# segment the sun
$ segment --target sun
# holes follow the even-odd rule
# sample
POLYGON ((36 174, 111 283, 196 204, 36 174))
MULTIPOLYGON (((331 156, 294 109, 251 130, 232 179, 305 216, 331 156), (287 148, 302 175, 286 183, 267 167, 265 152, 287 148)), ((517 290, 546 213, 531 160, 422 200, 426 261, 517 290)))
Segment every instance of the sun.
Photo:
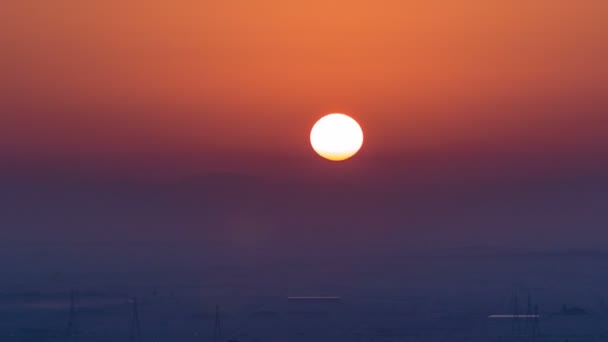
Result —
POLYGON ((332 161, 342 161, 350 158, 356 154, 362 146, 363 142, 363 132, 359 124, 352 118, 344 114, 334 113, 325 116, 318 120, 311 130, 310 139, 311 144, 316 153, 322 157, 332 161))

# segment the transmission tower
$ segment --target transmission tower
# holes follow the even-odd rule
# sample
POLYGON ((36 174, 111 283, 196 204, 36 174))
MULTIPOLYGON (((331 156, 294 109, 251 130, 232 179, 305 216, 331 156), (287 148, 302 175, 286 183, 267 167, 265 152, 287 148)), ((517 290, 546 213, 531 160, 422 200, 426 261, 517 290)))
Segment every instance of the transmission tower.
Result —
POLYGON ((512 319, 512 333, 514 336, 518 336, 521 334, 521 330, 519 316, 519 307, 518 298, 517 294, 514 294, 511 300, 510 305, 510 312, 511 310, 513 316, 512 319))
POLYGON ((69 306, 68 323, 66 331, 66 335, 69 341, 77 341, 78 339, 79 331, 76 319, 76 306, 77 296, 76 291, 72 290, 69 295, 69 306))
POLYGON ((138 303, 137 298, 133 297, 132 300, 132 315, 131 324, 130 328, 129 341, 134 342, 138 342, 142 341, 141 334, 141 328, 139 316, 138 303))
POLYGON ((532 324, 532 335, 535 339, 538 336, 539 332, 539 310, 538 305, 535 305, 534 308, 534 316, 532 324))
POLYGON ((528 294, 527 299, 527 304, 525 320, 525 324, 524 331, 526 336, 533 336, 534 324, 532 317, 533 313, 533 308, 531 296, 532 295, 528 294))
POLYGON ((213 342, 221 342, 222 340, 222 334, 220 316, 220 310, 219 305, 216 305, 215 312, 214 328, 213 333, 213 342))

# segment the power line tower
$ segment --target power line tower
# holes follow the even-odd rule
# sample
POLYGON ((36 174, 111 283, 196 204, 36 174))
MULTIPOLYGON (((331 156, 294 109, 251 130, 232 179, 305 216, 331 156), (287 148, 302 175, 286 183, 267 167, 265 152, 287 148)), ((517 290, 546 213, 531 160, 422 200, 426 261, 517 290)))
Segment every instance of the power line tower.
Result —
POLYGON ((77 341, 78 339, 79 331, 76 318, 76 309, 77 293, 73 290, 71 290, 69 296, 69 306, 68 323, 66 331, 66 336, 69 341, 77 341))
POLYGON ((534 317, 532 323, 532 329, 531 334, 532 332, 532 337, 535 338, 539 335, 540 331, 539 333, 539 310, 538 305, 535 305, 534 308, 534 317))
POLYGON ((531 296, 532 295, 528 294, 527 299, 527 305, 525 319, 525 335, 529 337, 533 336, 534 325, 533 316, 533 308, 531 296))
POLYGON ((138 302, 135 296, 132 300, 132 314, 130 330, 129 337, 129 341, 134 342, 142 342, 141 333, 141 326, 139 316, 138 302))
POLYGON ((520 336, 521 332, 521 329, 519 317, 519 307, 518 298, 517 294, 514 294, 510 302, 510 310, 512 314, 512 335, 516 336, 520 336))
POLYGON ((213 342, 221 342, 222 340, 222 334, 220 316, 220 310, 219 305, 216 305, 215 312, 214 326, 213 335, 213 342))

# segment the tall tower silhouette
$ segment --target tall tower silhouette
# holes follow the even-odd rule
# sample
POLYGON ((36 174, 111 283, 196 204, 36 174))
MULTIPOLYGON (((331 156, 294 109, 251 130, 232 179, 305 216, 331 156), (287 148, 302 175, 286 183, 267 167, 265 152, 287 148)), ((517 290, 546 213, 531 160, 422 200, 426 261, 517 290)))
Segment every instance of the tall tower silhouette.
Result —
POLYGON ((532 318, 533 314, 533 308, 531 296, 532 295, 528 294, 527 299, 526 315, 525 320, 525 325, 524 329, 526 337, 527 336, 532 336, 533 334, 534 326, 534 322, 532 318))
POLYGON ((519 336, 521 333, 521 329, 519 315, 519 307, 518 298, 517 294, 514 294, 511 300, 510 305, 510 309, 513 316, 512 321, 512 334, 515 336, 519 336))
POLYGON ((66 336, 69 341, 77 341, 78 339, 79 331, 77 323, 76 311, 76 307, 77 295, 75 291, 71 289, 69 296, 69 306, 68 323, 66 331, 66 336))
POLYGON ((139 316, 138 302, 136 297, 132 297, 132 314, 130 330, 129 337, 129 341, 134 342, 142 342, 141 333, 141 327, 140 323, 139 316))
POLYGON ((220 310, 219 305, 216 305, 215 312, 214 326, 213 333, 213 342, 221 342, 222 340, 222 333, 220 317, 220 310))
POLYGON ((539 335, 540 331, 539 326, 539 310, 538 305, 535 305, 534 308, 534 316, 532 328, 532 337, 535 338, 539 335))

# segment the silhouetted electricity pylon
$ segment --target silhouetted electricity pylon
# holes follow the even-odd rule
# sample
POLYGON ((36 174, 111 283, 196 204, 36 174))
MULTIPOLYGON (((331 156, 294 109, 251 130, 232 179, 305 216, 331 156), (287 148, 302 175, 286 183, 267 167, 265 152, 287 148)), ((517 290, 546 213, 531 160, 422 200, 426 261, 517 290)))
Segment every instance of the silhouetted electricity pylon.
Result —
POLYGON ((76 318, 76 306, 77 296, 76 292, 72 289, 69 296, 69 310, 68 323, 66 331, 66 335, 68 340, 73 341, 77 341, 78 339, 79 331, 76 318))
POLYGON ((524 339, 528 341, 535 340, 539 333, 539 314, 538 305, 534 305, 531 297, 528 293, 526 309, 525 313, 520 315, 518 294, 516 292, 510 302, 510 309, 512 316, 512 335, 520 339, 524 339))
POLYGON ((141 328, 139 316, 138 303, 137 298, 133 296, 132 301, 132 314, 130 330, 129 337, 129 341, 136 342, 142 342, 141 333, 141 328))
POLYGON ((532 328, 531 331, 532 337, 536 338, 539 334, 540 333, 539 324, 539 310, 538 305, 535 305, 534 308, 534 316, 532 324, 532 328))
POLYGON ((521 333, 521 329, 519 317, 519 307, 518 298, 517 294, 514 294, 511 300, 510 305, 510 310, 512 314, 512 334, 515 336, 519 336, 521 333))
POLYGON ((213 342, 221 342, 222 340, 222 333, 220 317, 220 310, 219 305, 216 305, 215 312, 214 326, 213 335, 213 342))
POLYGON ((530 294, 528 294, 527 299, 526 313, 524 328, 525 335, 530 336, 532 336, 532 334, 534 323, 533 318, 532 320, 533 314, 533 309, 532 302, 530 294))

